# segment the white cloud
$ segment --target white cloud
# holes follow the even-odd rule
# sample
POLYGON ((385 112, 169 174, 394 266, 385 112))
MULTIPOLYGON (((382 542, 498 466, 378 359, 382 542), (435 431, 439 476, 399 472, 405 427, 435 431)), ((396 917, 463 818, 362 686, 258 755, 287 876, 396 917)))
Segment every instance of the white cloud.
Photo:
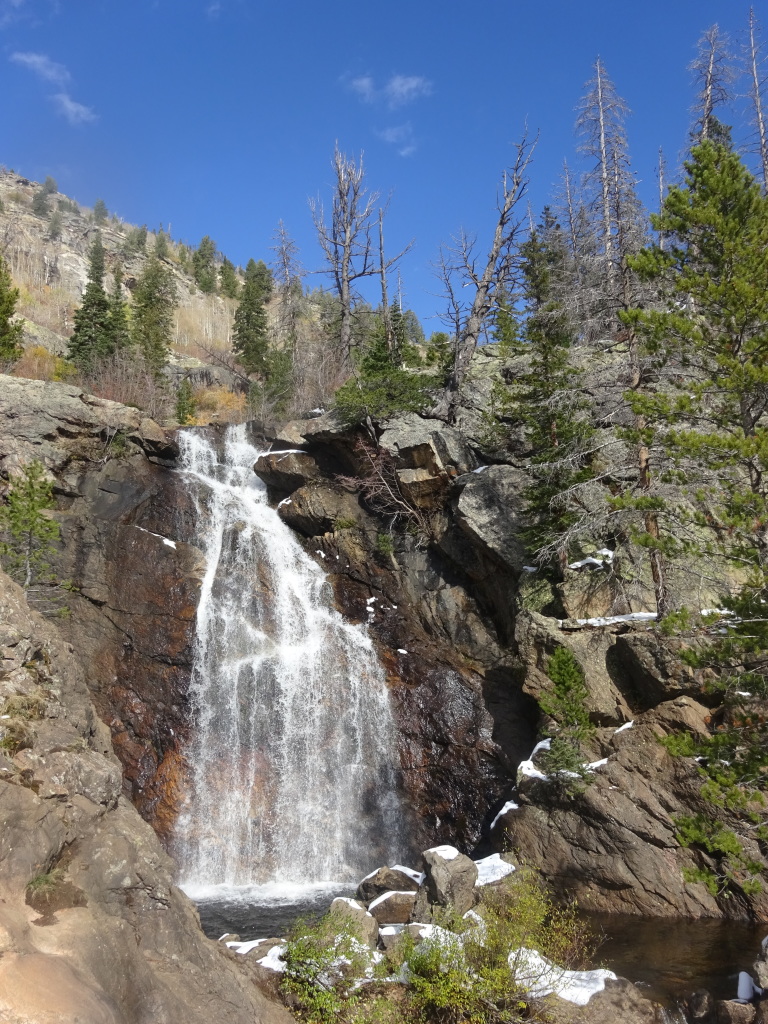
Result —
POLYGON ((384 103, 391 109, 405 105, 421 97, 430 95, 432 91, 432 82, 424 76, 415 76, 393 75, 381 88, 377 88, 374 78, 370 75, 362 75, 347 81, 348 87, 365 103, 384 103))
POLYGON ((383 91, 390 107, 397 107, 411 102, 420 97, 430 95, 432 91, 432 83, 426 78, 422 76, 412 76, 394 75, 386 84, 383 91))
POLYGON ((97 117, 96 113, 90 108, 80 103, 73 100, 66 92, 56 94, 52 97, 61 114, 68 120, 70 124, 76 125, 95 121, 97 117))
POLYGON ((25 0, 0 0, 0 27, 4 26, 15 19, 25 2, 25 0))
POLYGON ((349 86, 364 102, 373 102, 375 98, 376 94, 373 77, 369 76, 361 76, 350 81, 349 86))
POLYGON ((405 157, 409 156, 416 151, 416 143, 412 126, 409 122, 400 125, 391 127, 381 130, 376 133, 381 140, 387 143, 398 147, 398 155, 405 157))
POLYGON ((206 9, 206 14, 211 18, 216 18, 221 12, 222 8, 222 4, 219 2, 213 2, 208 5, 206 9))
POLYGON ((65 66, 53 61, 44 54, 29 52, 16 52, 11 55, 10 60, 28 69, 44 80, 63 86, 69 82, 70 74, 65 66))

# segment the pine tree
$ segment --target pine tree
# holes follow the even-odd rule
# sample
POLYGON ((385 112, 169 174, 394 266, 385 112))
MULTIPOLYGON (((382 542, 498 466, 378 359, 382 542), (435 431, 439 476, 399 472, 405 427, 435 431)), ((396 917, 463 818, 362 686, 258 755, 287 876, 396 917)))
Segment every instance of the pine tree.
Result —
POLYGON ((23 349, 22 343, 23 323, 12 321, 19 295, 19 290, 13 286, 11 276, 2 257, 0 255, 0 363, 13 362, 21 356, 23 349))
POLYGON ((637 396, 635 406, 641 414, 664 424, 664 440, 701 507, 702 522, 714 527, 726 552, 739 563, 741 575, 749 573, 748 589, 765 598, 768 579, 768 432, 764 418, 768 408, 768 200, 735 152, 710 139, 693 148, 683 186, 672 187, 654 224, 669 240, 664 249, 651 246, 632 260, 635 269, 661 289, 663 304, 658 310, 635 309, 628 316, 659 359, 678 367, 677 385, 672 394, 637 396), (721 499, 705 492, 700 480, 705 473, 717 474, 721 499))
POLYGON ((216 249, 216 244, 207 234, 201 241, 192 258, 193 274, 198 287, 205 293, 216 293, 216 269, 215 265, 216 249))
POLYGON ((273 290, 273 276, 271 270, 262 260, 256 261, 249 259, 245 272, 246 281, 251 281, 260 302, 265 305, 270 300, 273 290))
POLYGON ((176 417, 180 425, 185 425, 193 421, 196 414, 196 403, 194 397, 192 385, 189 378, 185 377, 179 385, 176 398, 176 417))
POLYGON ((234 264, 225 256, 219 271, 219 281, 221 294, 232 299, 238 299, 240 291, 240 285, 234 264))
POLYGON ((61 237, 62 227, 62 215, 58 209, 53 211, 50 217, 47 229, 48 238, 55 241, 61 237))
POLYGON ((132 341, 131 337, 129 316, 127 303, 123 299, 122 290, 123 274, 121 265, 118 263, 115 267, 113 274, 113 288, 109 298, 109 307, 108 328, 111 350, 120 351, 130 346, 132 341))
POLYGON ((569 353, 575 341, 573 328, 559 299, 556 282, 565 264, 567 248, 564 234, 549 209, 545 209, 540 225, 520 248, 523 261, 523 296, 526 303, 523 331, 524 349, 530 360, 528 371, 516 379, 512 393, 513 408, 526 426, 527 437, 532 450, 531 469, 534 480, 526 492, 527 518, 526 539, 533 556, 546 549, 552 552, 556 576, 562 577, 567 561, 570 528, 574 521, 574 513, 567 496, 569 489, 589 479, 591 474, 587 452, 593 431, 583 393, 583 373, 572 366, 569 353))
POLYGON ((109 354, 113 349, 109 322, 110 306, 103 284, 105 269, 105 255, 100 235, 97 234, 91 246, 89 257, 89 271, 88 280, 82 304, 74 315, 75 328, 69 340, 67 357, 81 369, 87 370, 100 358, 109 354))
POLYGON ((264 372, 266 368, 266 359, 268 340, 268 320, 262 297, 263 293, 263 282, 254 261, 250 260, 247 267, 239 305, 234 315, 233 348, 247 374, 264 372))
POLYGON ((93 212, 94 222, 98 225, 103 225, 108 220, 108 209, 103 199, 97 199, 94 205, 93 212))
POLYGON ((60 531, 58 523, 44 513, 55 506, 51 484, 45 477, 45 468, 37 459, 27 465, 19 476, 13 478, 4 507, 0 507, 0 529, 4 538, 0 543, 0 553, 6 571, 22 586, 27 590, 37 584, 49 584, 54 581, 49 561, 55 541, 59 539, 60 531))
POLYGON ((142 352, 148 364, 158 376, 166 362, 171 343, 174 311, 177 304, 176 287, 172 271, 153 252, 147 260, 134 292, 131 329, 133 341, 142 352))
POLYGON ((170 252, 168 237, 161 229, 156 234, 154 250, 156 256, 162 260, 166 260, 169 258, 170 252))
POLYGON ((32 210, 35 215, 41 217, 47 217, 50 212, 49 194, 42 186, 34 195, 32 201, 32 210))

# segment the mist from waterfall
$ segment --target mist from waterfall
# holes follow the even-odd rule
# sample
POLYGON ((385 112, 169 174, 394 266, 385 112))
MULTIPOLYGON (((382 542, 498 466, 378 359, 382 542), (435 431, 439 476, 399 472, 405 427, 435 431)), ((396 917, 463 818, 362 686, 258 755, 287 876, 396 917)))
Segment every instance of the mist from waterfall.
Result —
POLYGON ((332 591, 324 573, 266 501, 266 489, 251 468, 261 452, 247 441, 245 425, 227 428, 220 457, 211 438, 191 429, 180 434, 181 465, 198 510, 198 540, 207 561, 197 614, 196 649, 191 684, 193 727, 186 754, 192 785, 177 827, 174 845, 184 888, 357 880, 371 868, 396 859, 400 846, 397 739, 384 674, 365 626, 349 624, 332 606, 332 591))

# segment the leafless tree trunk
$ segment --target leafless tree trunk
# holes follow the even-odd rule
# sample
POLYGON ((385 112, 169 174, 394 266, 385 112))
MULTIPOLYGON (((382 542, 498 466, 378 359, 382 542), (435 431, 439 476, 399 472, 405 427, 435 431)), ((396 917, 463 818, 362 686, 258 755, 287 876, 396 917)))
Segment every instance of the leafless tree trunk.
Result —
MULTIPOLYGON (((662 211, 664 200, 666 161, 661 146, 659 147, 658 156, 657 176, 658 180, 659 214, 662 211)), ((659 248, 663 251, 665 247, 665 240, 663 232, 659 230, 658 235, 658 242, 659 248)))
POLYGON ((340 152, 337 145, 334 152, 333 165, 335 176, 330 224, 326 224, 323 208, 320 200, 310 200, 310 206, 319 241, 336 288, 340 305, 340 320, 339 343, 344 358, 349 358, 352 348, 352 336, 354 285, 356 281, 388 271, 410 248, 410 244, 396 256, 385 261, 382 253, 377 263, 371 235, 379 192, 369 193, 365 187, 362 153, 358 164, 340 152))
POLYGON ((751 86, 750 90, 753 109, 753 122, 757 136, 757 149, 760 160, 764 191, 768 193, 768 132, 763 101, 768 76, 763 69, 767 59, 758 37, 759 27, 752 6, 749 13, 749 40, 745 55, 751 86))
POLYGON ((276 256, 272 263, 279 301, 278 322, 280 330, 286 335, 295 360, 298 335, 298 323, 302 294, 302 279, 305 273, 298 256, 298 247, 289 234, 281 218, 274 236, 275 244, 271 247, 276 256))
POLYGON ((397 358, 396 343, 389 306, 387 280, 387 267, 384 252, 384 234, 383 225, 384 209, 379 209, 378 221, 379 233, 379 266, 382 300, 382 316, 387 347, 388 351, 394 362, 397 358))
POLYGON ((441 254, 439 273, 444 285, 449 308, 447 316, 455 331, 455 356, 452 370, 442 395, 432 411, 432 415, 450 422, 454 419, 461 386, 486 323, 498 290, 508 286, 512 279, 517 255, 517 239, 524 221, 516 217, 516 209, 526 194, 528 182, 527 172, 537 140, 531 143, 525 134, 517 146, 514 164, 503 175, 497 205, 499 214, 491 246, 482 270, 477 265, 473 241, 462 231, 455 247, 441 254), (463 279, 460 287, 473 287, 472 302, 468 309, 464 305, 455 282, 458 275, 463 279))
POLYGON ((734 74, 727 36, 721 33, 718 24, 713 24, 699 40, 697 57, 688 67, 693 74, 697 90, 697 98, 693 110, 695 117, 692 133, 694 145, 711 137, 718 124, 715 114, 715 109, 729 101, 734 74))

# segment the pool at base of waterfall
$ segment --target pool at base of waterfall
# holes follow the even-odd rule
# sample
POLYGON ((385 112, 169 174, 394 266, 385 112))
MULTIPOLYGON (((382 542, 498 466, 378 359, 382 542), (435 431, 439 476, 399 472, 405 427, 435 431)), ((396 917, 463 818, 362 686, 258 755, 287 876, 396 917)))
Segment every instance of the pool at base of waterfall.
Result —
MULTIPOLYGON (((645 919, 627 915, 584 914, 600 943, 591 966, 606 967, 639 985, 648 997, 672 1008, 680 998, 705 987, 718 999, 735 998, 738 971, 751 971, 767 929, 745 923, 714 920, 645 919)), ((326 882, 307 884, 273 882, 247 886, 182 886, 197 906, 204 932, 209 938, 218 939, 227 933, 238 934, 243 942, 264 937, 284 937, 298 920, 314 920, 324 914, 336 896, 353 896, 356 886, 347 882, 326 882)))
POLYGON ((708 989, 716 999, 732 999, 736 997, 738 972, 750 972, 760 951, 761 940, 768 932, 766 925, 756 926, 749 923, 708 919, 694 920, 640 918, 628 915, 584 914, 596 936, 603 940, 595 953, 595 965, 604 966, 639 985, 648 996, 668 1004, 699 989, 708 989))
POLYGON ((287 934, 294 923, 302 919, 316 919, 324 914, 336 896, 354 896, 355 884, 341 882, 324 882, 305 885, 273 882, 259 885, 243 886, 222 885, 198 887, 184 884, 183 889, 197 906, 203 930, 209 938, 218 939, 226 933, 235 933, 244 941, 265 937, 281 937, 287 934))

